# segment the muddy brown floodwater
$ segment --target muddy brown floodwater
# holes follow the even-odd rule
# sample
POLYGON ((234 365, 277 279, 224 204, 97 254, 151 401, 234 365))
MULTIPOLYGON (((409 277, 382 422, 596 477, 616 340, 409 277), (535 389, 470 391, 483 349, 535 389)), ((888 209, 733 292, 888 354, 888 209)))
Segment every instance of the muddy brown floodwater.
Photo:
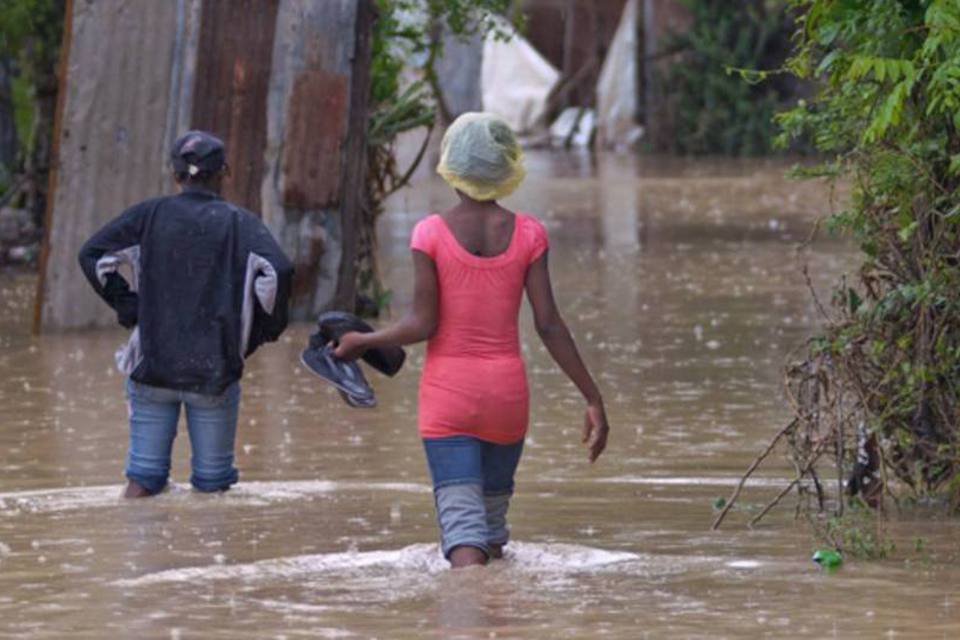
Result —
MULTIPOLYGON (((175 448, 174 489, 158 498, 131 503, 119 500, 127 430, 121 378, 112 367, 112 352, 124 337, 122 329, 35 337, 28 334, 33 276, 3 274, 0 334, 0 637, 51 638, 582 638, 775 637, 960 638, 959 522, 915 512, 890 525, 902 551, 883 563, 851 562, 831 576, 809 561, 815 540, 787 507, 777 511, 754 530, 744 528, 745 513, 735 511, 721 532, 709 532, 713 501, 729 492, 748 462, 788 417, 779 384, 784 358, 817 323, 793 251, 828 205, 823 187, 785 181, 782 163, 675 161, 531 153, 529 181, 507 204, 542 216, 552 237, 551 266, 560 301, 583 352, 605 391, 613 432, 608 453, 591 467, 578 443, 582 403, 537 341, 525 309, 523 336, 532 389, 532 425, 512 512, 513 536, 507 559, 483 570, 448 572, 438 554, 428 475, 415 429, 416 387, 424 349, 413 348, 409 368, 395 379, 374 379, 381 408, 367 412, 350 409, 299 366, 297 355, 311 328, 299 325, 251 359, 245 379, 237 453, 242 482, 225 496, 195 495, 186 486, 189 450, 182 435, 175 448), (922 537, 925 551, 912 554, 913 537, 922 537)), ((382 223, 383 265, 399 311, 410 299, 408 235, 417 218, 452 203, 451 194, 433 179, 395 197, 382 223)), ((818 286, 824 288, 854 262, 844 242, 822 238, 808 250, 818 286)), ((747 506, 769 500, 788 471, 776 460, 744 494, 747 506)))

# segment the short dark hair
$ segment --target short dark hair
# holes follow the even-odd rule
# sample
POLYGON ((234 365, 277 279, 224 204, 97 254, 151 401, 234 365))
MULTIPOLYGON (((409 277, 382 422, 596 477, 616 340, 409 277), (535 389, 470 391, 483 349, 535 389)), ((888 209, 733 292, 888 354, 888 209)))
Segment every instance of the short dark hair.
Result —
POLYGON ((219 189, 225 173, 223 170, 214 172, 202 171, 196 174, 192 175, 188 172, 174 172, 174 178, 178 184, 186 186, 193 186, 211 189, 219 189))

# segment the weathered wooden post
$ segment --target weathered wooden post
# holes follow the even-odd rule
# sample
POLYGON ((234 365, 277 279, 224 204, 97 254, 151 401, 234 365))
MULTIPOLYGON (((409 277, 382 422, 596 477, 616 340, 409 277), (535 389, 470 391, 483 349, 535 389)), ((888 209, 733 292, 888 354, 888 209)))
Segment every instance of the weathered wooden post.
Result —
POLYGON ((303 319, 325 307, 352 307, 355 230, 363 191, 371 32, 375 14, 371 0, 98 0, 68 3, 53 171, 37 298, 36 329, 59 329, 112 324, 111 311, 91 294, 75 263, 80 244, 96 229, 136 201, 173 190, 166 158, 172 139, 189 128, 204 128, 221 136, 227 143, 231 175, 225 186, 225 196, 262 216, 298 267, 293 315, 303 319))

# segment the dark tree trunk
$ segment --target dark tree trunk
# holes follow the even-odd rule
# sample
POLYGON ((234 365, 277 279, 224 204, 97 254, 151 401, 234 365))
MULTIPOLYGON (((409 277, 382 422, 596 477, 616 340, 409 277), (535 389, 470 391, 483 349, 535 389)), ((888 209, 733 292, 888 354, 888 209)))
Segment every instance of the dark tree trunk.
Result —
POLYGON ((35 39, 29 43, 27 56, 30 61, 30 72, 34 93, 34 119, 31 134, 30 148, 25 159, 25 172, 28 178, 26 186, 27 208, 33 213, 34 221, 38 226, 42 226, 46 212, 47 198, 59 82, 59 55, 64 26, 64 19, 67 11, 66 0, 54 0, 46 11, 36 17, 38 25, 35 39))
POLYGON ((678 53, 667 55, 666 47, 671 34, 686 32, 692 26, 692 17, 689 10, 681 0, 644 0, 643 23, 644 28, 643 47, 645 60, 643 75, 644 104, 643 108, 648 139, 655 150, 662 151, 671 147, 675 129, 674 112, 674 100, 663 85, 663 77, 668 73, 671 66, 682 62, 682 54, 678 53))
POLYGON ((58 79, 54 67, 41 78, 37 78, 35 85, 35 97, 34 118, 31 136, 32 146, 26 159, 25 170, 28 177, 26 193, 26 206, 33 214, 35 224, 41 226, 45 215, 50 167, 53 129, 56 111, 58 79))
POLYGON ((12 95, 11 70, 10 59, 0 59, 0 166, 0 177, 8 177, 15 172, 15 164, 17 160, 18 140, 14 116, 14 109, 12 95))
POLYGON ((351 84, 349 134, 344 149, 343 175, 341 192, 342 238, 343 249, 334 304, 335 308, 353 311, 356 307, 357 287, 357 263, 359 239, 359 227, 362 223, 366 189, 366 171, 368 162, 366 133, 369 114, 370 74, 373 25, 377 16, 372 0, 361 0, 358 5, 355 29, 356 39, 351 84))

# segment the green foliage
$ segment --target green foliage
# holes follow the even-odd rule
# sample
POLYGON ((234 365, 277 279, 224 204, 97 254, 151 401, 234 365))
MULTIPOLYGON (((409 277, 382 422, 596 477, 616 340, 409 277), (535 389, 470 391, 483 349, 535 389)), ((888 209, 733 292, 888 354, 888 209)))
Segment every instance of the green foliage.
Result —
POLYGON ((34 39, 44 29, 47 15, 52 4, 51 0, 6 0, 0 7, 0 55, 7 57, 16 56, 30 40, 34 39))
POLYGON ((12 82, 12 100, 14 112, 14 118, 18 139, 25 142, 29 141, 32 133, 34 117, 33 108, 33 89, 27 80, 22 77, 15 77, 12 82))
POLYGON ((4 0, 0 5, 0 58, 10 61, 13 71, 12 88, 12 100, 21 158, 25 158, 37 144, 36 136, 52 136, 52 130, 34 131, 36 103, 38 99, 47 99, 56 92, 56 68, 62 36, 64 13, 64 0, 4 0))
POLYGON ((763 72, 747 74, 756 79, 768 79, 766 82, 742 82, 742 75, 733 71, 779 68, 789 53, 790 27, 786 0, 749 0, 733 3, 723 0, 684 0, 694 20, 689 31, 673 38, 666 48, 681 51, 678 63, 673 65, 665 79, 665 91, 675 118, 672 152, 693 154, 758 155, 770 152, 777 130, 773 117, 797 91, 797 83, 783 75, 767 77, 763 72))
POLYGON ((824 394, 800 408, 804 415, 824 416, 807 423, 821 438, 829 435, 847 456, 837 462, 850 465, 857 443, 848 441, 860 427, 878 440, 882 466, 918 496, 947 491, 956 506, 960 500, 960 226, 960 2, 953 0, 791 0, 800 17, 796 51, 786 66, 796 77, 819 82, 817 95, 778 117, 784 145, 805 138, 831 158, 822 173, 847 181, 854 187, 848 207, 828 221, 831 230, 853 236, 862 251, 862 263, 853 286, 841 285, 834 292, 832 309, 824 334, 814 340, 809 361, 828 375, 822 387, 841 399, 831 417, 821 411, 824 394))
POLYGON ((839 551, 852 557, 870 560, 878 560, 890 557, 896 551, 896 546, 875 514, 867 509, 861 508, 852 510, 842 516, 831 517, 817 529, 820 538, 833 546, 839 551))
POLYGON ((0 57, 11 59, 15 62, 20 74, 32 81, 38 78, 54 75, 62 35, 64 14, 64 0, 4 0, 0 5, 0 57))
MULTIPOLYGON (((443 110, 443 100, 437 81, 434 65, 443 52, 443 31, 465 38, 478 33, 501 32, 495 16, 505 13, 511 5, 510 0, 376 0, 379 15, 374 32, 371 90, 372 103, 378 108, 394 107, 399 99, 407 99, 407 105, 400 105, 402 113, 393 127, 397 133, 433 123, 431 115, 438 107, 443 110), (421 84, 415 83, 412 91, 401 91, 403 69, 412 67, 419 75, 421 84), (433 92, 432 103, 427 88, 433 92)), ((380 114, 381 125, 385 118, 380 114)))

